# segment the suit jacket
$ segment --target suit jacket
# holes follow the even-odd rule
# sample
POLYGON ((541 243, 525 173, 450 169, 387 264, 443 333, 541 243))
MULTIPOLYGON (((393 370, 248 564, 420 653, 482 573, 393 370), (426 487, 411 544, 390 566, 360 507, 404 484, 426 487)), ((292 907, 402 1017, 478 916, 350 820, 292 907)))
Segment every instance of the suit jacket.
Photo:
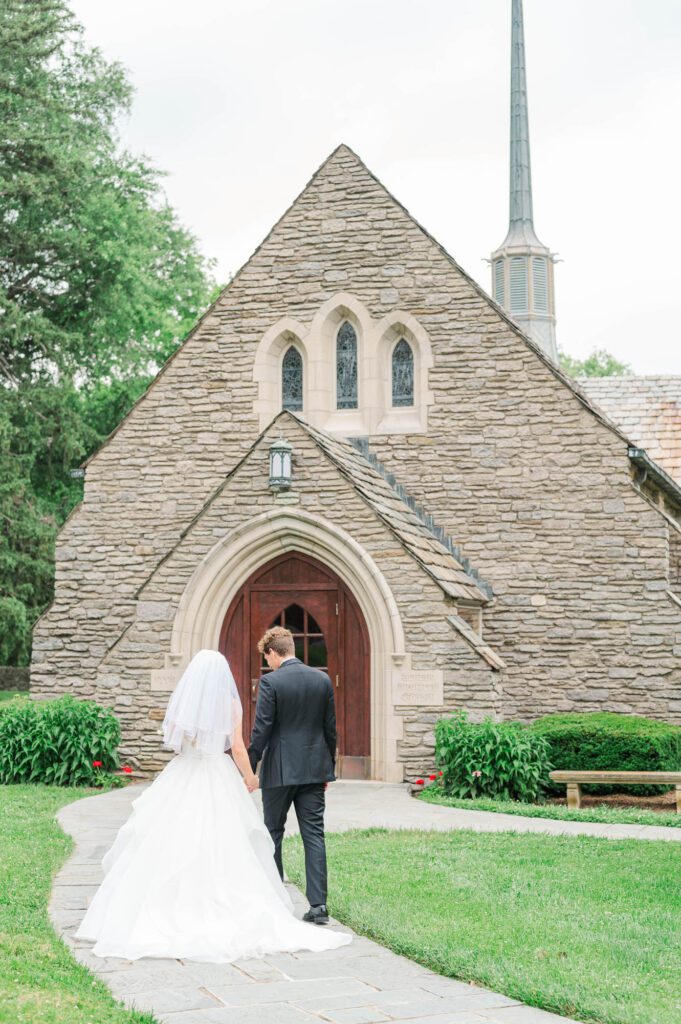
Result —
POLYGON ((253 772, 261 759, 260 788, 325 782, 335 780, 336 730, 334 691, 328 674, 305 665, 298 658, 292 658, 260 679, 255 718, 248 753, 253 772))

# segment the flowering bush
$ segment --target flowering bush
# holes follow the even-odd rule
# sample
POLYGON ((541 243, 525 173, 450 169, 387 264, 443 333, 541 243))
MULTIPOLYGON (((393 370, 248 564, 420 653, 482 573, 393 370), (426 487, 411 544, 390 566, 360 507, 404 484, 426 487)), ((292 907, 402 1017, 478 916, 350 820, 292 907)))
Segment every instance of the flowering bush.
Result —
POLYGON ((119 723, 113 712, 91 701, 84 701, 65 696, 53 700, 35 701, 22 697, 7 702, 0 709, 0 783, 18 783, 37 782, 59 785, 105 785, 112 781, 111 773, 118 767, 117 749, 120 738, 119 723))
MULTIPOLYGON (((123 786, 124 782, 120 775, 107 771, 103 770, 103 761, 96 760, 91 763, 94 771, 93 785, 98 788, 119 788, 123 786)), ((125 766, 121 770, 127 772, 133 771, 125 766)))
POLYGON ((469 722, 466 712, 461 711, 450 718, 442 718, 435 724, 436 760, 442 772, 440 783, 445 793, 461 798, 488 796, 532 802, 540 798, 549 783, 550 762, 548 745, 544 738, 535 734, 519 723, 497 723, 488 718, 480 723, 469 722))

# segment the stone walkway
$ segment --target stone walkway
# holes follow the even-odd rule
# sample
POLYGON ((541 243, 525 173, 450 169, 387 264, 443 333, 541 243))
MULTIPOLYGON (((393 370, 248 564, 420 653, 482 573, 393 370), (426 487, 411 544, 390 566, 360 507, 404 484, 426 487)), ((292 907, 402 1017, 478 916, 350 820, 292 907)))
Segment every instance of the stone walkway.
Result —
POLYGON ((342 831, 355 828, 383 827, 392 829, 407 828, 447 831, 454 829, 466 829, 485 832, 507 831, 547 833, 557 835, 586 835, 614 839, 639 839, 681 841, 681 828, 630 824, 608 824, 535 818, 492 812, 472 811, 435 805, 408 796, 406 786, 376 782, 338 782, 329 787, 326 818, 327 831, 342 831))
MULTIPOLYGON (((74 933, 101 878, 100 862, 142 787, 130 787, 82 800, 61 809, 57 817, 63 829, 75 839, 75 851, 56 878, 49 910, 53 923, 78 960, 108 984, 114 995, 128 1006, 150 1011, 167 1024, 331 1024, 372 1024, 389 1020, 416 1024, 576 1024, 472 984, 446 979, 357 935, 350 946, 326 953, 282 954, 221 965, 206 965, 176 960, 146 959, 134 962, 93 957, 90 943, 74 940, 74 933)), ((681 839, 680 830, 651 827, 598 825, 533 819, 490 813, 462 811, 422 803, 409 797, 405 786, 370 783, 339 782, 329 788, 327 819, 328 831, 367 827, 541 831, 557 834, 587 834, 619 838, 681 839)), ((292 885, 290 891, 299 912, 308 905, 292 885)), ((292 813, 291 831, 295 831, 295 817, 292 813)))

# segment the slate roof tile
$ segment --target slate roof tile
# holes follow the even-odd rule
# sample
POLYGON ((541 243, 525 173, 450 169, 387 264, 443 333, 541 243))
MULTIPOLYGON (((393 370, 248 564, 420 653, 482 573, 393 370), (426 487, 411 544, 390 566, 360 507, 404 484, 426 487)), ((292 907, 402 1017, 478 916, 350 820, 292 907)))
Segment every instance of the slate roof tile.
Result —
POLYGON ((591 401, 605 414, 640 448, 644 448, 649 456, 676 481, 681 482, 681 375, 673 376, 631 376, 579 378, 577 383, 591 401))
POLYGON ((302 419, 295 417, 300 425, 346 477, 378 516, 389 528, 401 544, 445 592, 454 598, 484 603, 490 599, 491 592, 488 587, 476 578, 432 532, 410 503, 403 499, 383 475, 350 443, 311 426, 302 419))

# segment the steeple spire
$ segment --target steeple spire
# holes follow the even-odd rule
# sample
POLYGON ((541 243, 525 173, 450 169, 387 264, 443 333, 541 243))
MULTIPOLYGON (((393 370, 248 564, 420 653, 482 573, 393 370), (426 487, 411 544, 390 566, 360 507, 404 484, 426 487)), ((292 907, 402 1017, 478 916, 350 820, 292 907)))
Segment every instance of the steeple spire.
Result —
POLYGON ((529 126, 522 0, 512 0, 510 158, 509 228, 503 244, 492 256, 493 291, 495 299, 516 321, 552 358, 557 359, 553 281, 553 257, 549 249, 540 242, 534 230, 529 133, 529 126))
POLYGON ((531 173, 525 55, 522 0, 512 0, 512 40, 511 85, 510 148, 510 199, 509 218, 511 226, 524 224, 532 227, 533 219, 531 173))

